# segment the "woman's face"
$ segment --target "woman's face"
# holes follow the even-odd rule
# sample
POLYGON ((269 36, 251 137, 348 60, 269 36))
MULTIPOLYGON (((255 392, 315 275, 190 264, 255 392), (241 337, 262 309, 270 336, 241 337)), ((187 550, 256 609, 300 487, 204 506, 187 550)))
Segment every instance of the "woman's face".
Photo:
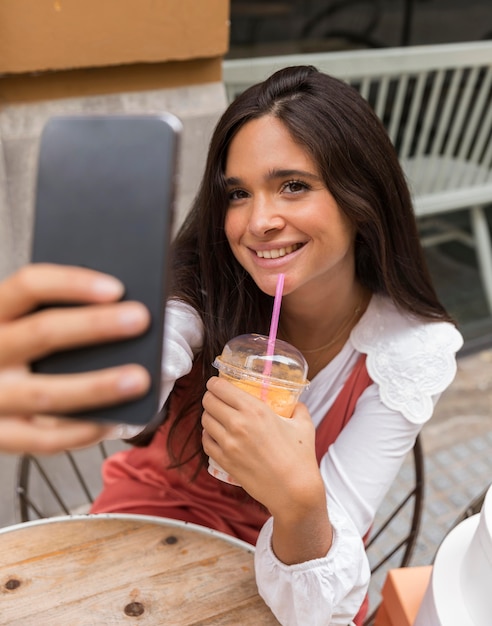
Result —
POLYGON ((252 277, 260 289, 270 295, 274 295, 278 273, 285 273, 284 295, 313 293, 313 289, 331 293, 341 281, 352 283, 354 279, 354 230, 321 179, 317 166, 305 149, 294 141, 284 124, 275 117, 265 116, 249 122, 240 129, 230 144, 225 173, 228 197, 228 207, 225 219, 225 232, 233 253, 238 261, 252 277))

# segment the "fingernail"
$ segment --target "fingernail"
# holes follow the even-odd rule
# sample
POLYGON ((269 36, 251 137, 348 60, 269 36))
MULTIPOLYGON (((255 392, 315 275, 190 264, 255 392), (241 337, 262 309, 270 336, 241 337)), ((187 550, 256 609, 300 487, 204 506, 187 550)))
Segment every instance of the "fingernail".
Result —
POLYGON ((142 326, 148 322, 149 315, 147 310, 142 306, 135 304, 131 306, 125 307, 119 314, 119 322, 121 326, 129 330, 133 330, 142 328, 142 326))
POLYGON ((145 371, 137 370, 122 374, 118 380, 118 389, 125 394, 133 394, 147 389, 149 382, 149 374, 145 371))
POLYGON ((92 288, 95 293, 99 295, 115 296, 119 296, 123 295, 124 291, 124 286, 122 282, 115 278, 107 276, 108 277, 101 277, 97 279, 93 282, 92 288))

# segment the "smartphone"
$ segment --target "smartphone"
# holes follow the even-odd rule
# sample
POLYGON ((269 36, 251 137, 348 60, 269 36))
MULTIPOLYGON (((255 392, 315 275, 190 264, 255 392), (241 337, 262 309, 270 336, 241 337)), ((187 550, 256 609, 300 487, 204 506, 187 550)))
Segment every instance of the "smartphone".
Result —
POLYGON ((124 299, 142 301, 151 312, 151 326, 144 335, 126 340, 55 353, 33 363, 33 371, 46 374, 77 373, 131 363, 140 363, 149 371, 152 381, 151 389, 144 398, 109 407, 71 415, 80 419, 146 425, 152 422, 159 408, 164 317, 169 275, 169 252, 173 220, 177 167, 177 158, 182 126, 178 118, 168 112, 157 115, 98 115, 53 117, 48 120, 40 138, 31 261, 35 263, 44 262, 87 267, 116 276, 124 283, 126 289, 124 299))

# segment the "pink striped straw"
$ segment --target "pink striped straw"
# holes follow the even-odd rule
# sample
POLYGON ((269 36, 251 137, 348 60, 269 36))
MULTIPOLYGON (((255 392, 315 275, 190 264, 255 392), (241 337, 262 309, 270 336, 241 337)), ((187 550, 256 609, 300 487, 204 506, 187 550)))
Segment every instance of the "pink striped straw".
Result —
MULTIPOLYGON (((270 328, 267 349, 267 357, 271 357, 274 353, 279 320, 285 274, 279 273, 277 280, 276 291, 275 296, 270 328)), ((267 358, 264 366, 263 375, 267 377, 271 376, 272 364, 272 360, 267 358)), ((266 395, 266 388, 264 383, 262 396, 266 395)))

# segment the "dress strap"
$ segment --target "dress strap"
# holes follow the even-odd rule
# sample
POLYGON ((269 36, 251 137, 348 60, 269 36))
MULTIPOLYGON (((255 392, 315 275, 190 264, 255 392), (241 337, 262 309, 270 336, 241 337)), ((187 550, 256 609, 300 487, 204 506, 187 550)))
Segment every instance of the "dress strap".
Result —
POLYGON ((357 401, 367 387, 373 382, 367 371, 366 364, 366 354, 361 354, 354 367, 351 373, 344 384, 335 401, 326 414, 317 428, 316 433, 316 452, 318 463, 320 462, 327 449, 335 440, 353 415, 357 401))

